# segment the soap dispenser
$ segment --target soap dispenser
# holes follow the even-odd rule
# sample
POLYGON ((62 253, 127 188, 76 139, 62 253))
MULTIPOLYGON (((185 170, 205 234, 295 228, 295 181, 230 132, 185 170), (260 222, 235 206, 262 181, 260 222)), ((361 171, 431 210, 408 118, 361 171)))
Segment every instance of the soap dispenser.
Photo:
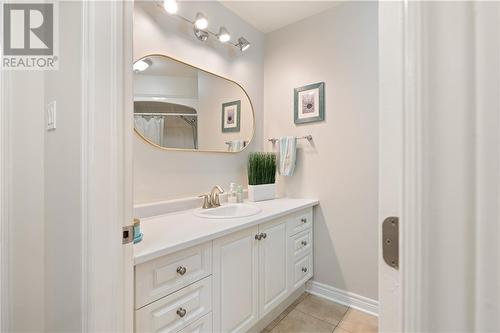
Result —
POLYGON ((236 183, 230 183, 230 186, 228 196, 228 203, 237 203, 237 187, 236 183))
POLYGON ((236 198, 237 203, 243 203, 243 187, 242 185, 238 185, 237 189, 236 198))

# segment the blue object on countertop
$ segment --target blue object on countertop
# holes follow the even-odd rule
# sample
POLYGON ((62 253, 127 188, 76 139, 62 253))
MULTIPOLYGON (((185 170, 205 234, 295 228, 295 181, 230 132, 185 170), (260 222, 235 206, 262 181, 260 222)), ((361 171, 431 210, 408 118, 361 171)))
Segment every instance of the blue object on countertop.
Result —
POLYGON ((134 242, 133 240, 134 244, 140 243, 138 242, 142 241, 143 237, 143 233, 141 233, 137 236, 134 236, 134 242))
POLYGON ((138 219, 134 219, 133 232, 134 230, 134 238, 133 243, 136 244, 143 240, 143 234, 140 229, 140 220, 138 219))

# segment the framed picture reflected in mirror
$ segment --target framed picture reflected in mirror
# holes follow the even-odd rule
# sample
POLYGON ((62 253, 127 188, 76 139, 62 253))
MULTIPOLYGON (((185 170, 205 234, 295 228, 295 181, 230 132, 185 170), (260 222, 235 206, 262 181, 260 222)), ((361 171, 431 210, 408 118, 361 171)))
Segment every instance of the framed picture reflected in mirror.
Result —
POLYGON ((222 104, 222 132, 240 132, 241 101, 239 100, 235 101, 222 104))

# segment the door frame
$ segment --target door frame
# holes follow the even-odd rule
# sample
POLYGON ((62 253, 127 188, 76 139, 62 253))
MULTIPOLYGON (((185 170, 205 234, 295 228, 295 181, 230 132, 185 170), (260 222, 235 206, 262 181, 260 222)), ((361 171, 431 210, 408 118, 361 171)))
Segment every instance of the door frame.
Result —
MULTIPOLYGON (((132 160, 133 127, 132 76, 133 51, 132 47, 133 25, 133 1, 113 1, 105 2, 83 1, 81 11, 82 26, 81 57, 81 106, 82 112, 81 125, 82 141, 80 161, 81 172, 80 176, 82 188, 81 205, 82 283, 81 287, 82 331, 133 332, 133 244, 122 245, 121 226, 131 223, 133 217, 132 160)), ((12 324, 9 306, 9 272, 10 259, 9 246, 11 215, 11 132, 10 115, 12 111, 10 96, 11 83, 9 71, 0 71, 0 331, 9 331, 12 324)))
POLYGON ((423 24, 421 3, 409 0, 402 0, 395 2, 379 2, 379 9, 379 56, 379 144, 379 186, 380 190, 379 213, 379 327, 380 331, 421 331, 423 278, 422 215, 422 192, 423 176, 422 159, 423 133, 422 129, 424 103, 422 93, 422 39, 423 24), (399 271, 386 267, 382 257, 382 235, 381 222, 390 215, 399 217, 399 271))
POLYGON ((84 1, 82 5, 82 117, 81 121, 82 139, 81 171, 82 191, 82 268, 83 274, 82 291, 83 331, 133 332, 133 248, 131 243, 122 246, 122 227, 133 222, 133 183, 132 148, 133 138, 132 69, 133 1, 112 1, 106 2, 84 1))
POLYGON ((0 331, 5 332, 10 331, 11 323, 9 307, 10 302, 9 293, 9 276, 10 240, 9 242, 11 214, 10 210, 11 186, 11 159, 10 136, 11 129, 10 122, 11 101, 9 88, 10 86, 10 75, 8 71, 0 70, 0 331))
POLYGON ((423 184, 424 180, 423 171, 423 154, 424 136, 423 132, 424 110, 423 84, 422 80, 423 70, 423 48, 422 33, 424 28, 422 3, 418 1, 404 0, 404 87, 403 130, 403 186, 402 197, 403 201, 401 218, 402 218, 401 256, 402 262, 402 301, 403 331, 422 331, 422 311, 424 275, 422 262, 423 258, 423 184))

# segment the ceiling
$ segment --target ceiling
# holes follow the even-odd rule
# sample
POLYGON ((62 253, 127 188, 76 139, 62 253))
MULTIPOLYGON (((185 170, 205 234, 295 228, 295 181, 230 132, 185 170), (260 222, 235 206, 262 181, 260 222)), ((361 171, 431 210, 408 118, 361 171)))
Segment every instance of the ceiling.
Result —
POLYGON ((219 2, 258 30, 264 33, 268 33, 279 29, 290 24, 297 22, 313 15, 318 14, 339 4, 339 1, 225 1, 223 0, 219 2))

